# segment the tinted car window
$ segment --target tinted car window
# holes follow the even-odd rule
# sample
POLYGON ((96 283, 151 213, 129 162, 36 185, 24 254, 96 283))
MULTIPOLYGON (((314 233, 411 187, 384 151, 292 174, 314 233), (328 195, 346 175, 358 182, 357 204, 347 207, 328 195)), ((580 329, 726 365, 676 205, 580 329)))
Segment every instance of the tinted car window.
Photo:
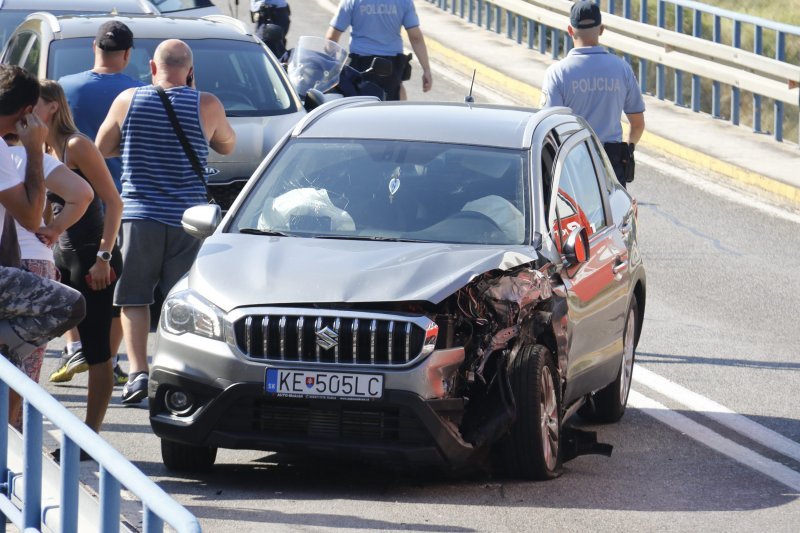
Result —
POLYGON ((593 163, 586 144, 582 143, 571 150, 565 159, 559 185, 559 196, 565 197, 568 202, 575 204, 575 209, 585 218, 589 225, 588 230, 589 236, 606 226, 604 208, 601 194, 593 163))
POLYGON ((37 70, 39 63, 41 48, 41 41, 37 35, 33 34, 28 46, 29 50, 22 66, 30 72, 38 74, 37 70))
MULTIPOLYGON (((253 42, 216 39, 186 40, 193 52, 197 89, 215 94, 222 102, 229 116, 260 116, 280 114, 296 111, 290 94, 262 46, 253 42)), ((63 76, 90 69, 93 63, 92 38, 77 38, 55 41, 51 44, 48 67, 48 77, 56 80, 63 76)), ((151 83, 149 62, 156 47, 164 39, 144 39, 136 38, 130 64, 125 72, 147 84, 151 83)))
POLYGON ((521 151, 438 143, 374 140, 297 140, 290 142, 260 178, 259 182, 239 210, 229 231, 234 232, 248 228, 310 236, 333 236, 347 238, 387 239, 482 244, 523 244, 529 229, 526 203, 527 175, 526 155, 521 151))

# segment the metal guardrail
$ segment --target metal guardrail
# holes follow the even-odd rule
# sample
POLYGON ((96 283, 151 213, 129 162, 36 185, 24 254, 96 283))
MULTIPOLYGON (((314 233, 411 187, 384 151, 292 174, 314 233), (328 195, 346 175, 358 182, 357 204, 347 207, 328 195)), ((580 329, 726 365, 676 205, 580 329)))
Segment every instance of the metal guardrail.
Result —
MULTIPOLYGON (((739 126, 742 107, 742 91, 752 93, 752 127, 755 132, 762 132, 762 110, 765 98, 773 103, 774 139, 783 142, 787 115, 792 129, 798 128, 798 143, 800 143, 800 129, 797 125, 800 108, 800 66, 785 61, 787 35, 795 40, 800 50, 800 28, 717 8, 689 0, 636 0, 595 0, 599 5, 605 5, 603 45, 624 54, 625 59, 637 65, 639 81, 643 91, 683 106, 686 81, 691 92, 689 107, 697 113, 706 110, 713 118, 724 118, 721 106, 723 86, 729 91, 730 106, 729 121, 739 126), (764 31, 775 33, 774 57, 765 57, 764 31), (745 27, 749 27, 747 35, 753 42, 753 52, 741 48, 745 27), (704 38, 704 16, 711 19, 711 39, 704 38), (723 21, 730 34, 731 45, 722 43, 723 21), (683 31, 691 14, 691 35, 683 31), (672 75, 673 85, 668 88, 666 82, 668 70, 672 75), (649 24, 651 10, 656 16, 657 25, 649 24), (651 82, 650 70, 655 70, 655 81, 651 82), (622 7, 622 16, 615 15, 618 6, 622 7), (668 4, 674 8, 672 12, 667 11, 668 4), (692 77, 684 80, 684 73, 692 77)), ((572 2, 568 0, 427 0, 442 9, 496 33, 505 33, 507 37, 556 59, 566 54, 573 44, 565 30, 572 2)))
MULTIPOLYGON (((180 533, 199 533, 201 529, 197 518, 175 501, 109 444, 76 417, 47 392, 25 375, 4 357, 0 355, 0 476, 0 512, 22 531, 41 531, 43 526, 66 533, 78 532, 79 455, 82 448, 100 464, 100 510, 99 531, 106 533, 120 531, 120 500, 122 484, 142 502, 143 518, 143 530, 147 533, 162 532, 165 523, 180 533), (61 468, 59 513, 52 513, 53 509, 42 509, 42 461, 43 415, 63 432, 61 447, 61 468), (24 447, 23 470, 21 474, 10 471, 8 467, 9 433, 8 420, 9 386, 23 398, 23 437, 24 447), (21 510, 12 501, 14 483, 23 483, 21 510), (58 527, 50 527, 48 518, 54 514, 58 527)), ((5 522, 0 518, 0 532, 5 531, 5 522)))

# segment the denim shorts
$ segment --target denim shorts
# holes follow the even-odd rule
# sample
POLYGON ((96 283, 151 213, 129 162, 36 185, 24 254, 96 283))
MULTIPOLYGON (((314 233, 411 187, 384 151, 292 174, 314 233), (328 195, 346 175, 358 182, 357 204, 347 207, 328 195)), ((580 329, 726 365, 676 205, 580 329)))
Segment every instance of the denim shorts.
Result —
POLYGON ((115 289, 114 298, 114 306, 144 306, 154 303, 154 290, 158 287, 165 296, 176 282, 188 272, 201 245, 201 241, 189 235, 181 227, 171 226, 151 219, 129 219, 122 222, 120 235, 123 269, 115 289))

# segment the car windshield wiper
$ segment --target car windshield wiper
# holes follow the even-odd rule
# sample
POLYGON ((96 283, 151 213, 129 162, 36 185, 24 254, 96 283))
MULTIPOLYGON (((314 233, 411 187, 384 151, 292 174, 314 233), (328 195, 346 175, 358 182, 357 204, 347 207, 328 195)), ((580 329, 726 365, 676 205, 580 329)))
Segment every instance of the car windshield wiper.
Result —
POLYGON ((430 241, 419 240, 413 239, 400 238, 377 236, 346 235, 314 235, 313 238, 326 239, 349 240, 362 240, 371 241, 394 242, 432 242, 430 241))
POLYGON ((280 231, 272 230, 262 230, 258 228, 250 228, 246 227, 239 229, 239 233, 256 235, 275 236, 289 236, 289 234, 280 231))

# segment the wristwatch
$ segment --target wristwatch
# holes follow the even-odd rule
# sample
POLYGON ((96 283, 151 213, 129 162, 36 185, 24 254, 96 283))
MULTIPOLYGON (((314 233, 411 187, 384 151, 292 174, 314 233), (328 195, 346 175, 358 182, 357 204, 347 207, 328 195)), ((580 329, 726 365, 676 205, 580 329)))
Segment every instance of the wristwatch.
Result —
POLYGON ((105 251, 99 250, 96 255, 99 258, 103 261, 108 262, 110 261, 112 257, 112 253, 108 251, 105 251))

